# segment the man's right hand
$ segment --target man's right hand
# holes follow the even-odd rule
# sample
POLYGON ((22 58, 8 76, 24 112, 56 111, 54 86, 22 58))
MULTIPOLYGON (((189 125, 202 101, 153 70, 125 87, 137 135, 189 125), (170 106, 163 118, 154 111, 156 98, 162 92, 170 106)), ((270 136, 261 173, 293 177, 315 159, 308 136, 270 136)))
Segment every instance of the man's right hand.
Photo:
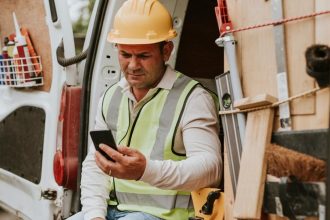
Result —
POLYGON ((109 161, 104 157, 96 150, 95 156, 96 160, 96 164, 107 174, 120 179, 135 180, 140 179, 144 172, 146 167, 146 159, 144 155, 139 151, 135 149, 124 146, 118 146, 118 151, 117 151, 106 145, 102 144, 101 143, 100 148, 112 158, 116 162, 109 161))
POLYGON ((96 218, 91 219, 93 220, 106 220, 104 218, 98 217, 96 218))

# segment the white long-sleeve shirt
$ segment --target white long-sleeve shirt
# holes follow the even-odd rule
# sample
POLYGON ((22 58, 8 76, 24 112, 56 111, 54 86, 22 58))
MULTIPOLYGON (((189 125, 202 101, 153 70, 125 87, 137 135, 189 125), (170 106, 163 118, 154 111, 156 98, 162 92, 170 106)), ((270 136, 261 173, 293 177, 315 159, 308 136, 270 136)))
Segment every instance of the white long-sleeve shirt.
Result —
MULTIPOLYGON (((163 160, 152 160, 147 158, 146 168, 140 180, 154 186, 164 189, 169 189, 191 191, 206 187, 218 187, 221 177, 222 164, 220 143, 218 135, 219 131, 218 114, 212 97, 206 90, 201 87, 197 87, 191 94, 188 99, 176 134, 174 146, 175 152, 186 154, 187 159, 181 161, 163 160)), ((83 163, 81 186, 81 200, 83 207, 84 219, 89 220, 96 217, 102 217, 106 216, 107 204, 109 197, 110 187, 112 179, 106 174, 96 165, 94 156, 95 150, 93 145, 89 148, 89 152, 83 163)), ((176 79, 176 73, 168 66, 166 72, 156 88, 150 89, 146 96, 141 100, 137 102, 126 79, 122 78, 119 84, 123 92, 131 101, 130 107, 132 120, 143 105, 154 93, 158 88, 167 89, 171 89, 176 79)), ((102 102, 103 98, 101 98, 98 106, 95 129, 99 130, 108 128, 102 116, 102 102)))

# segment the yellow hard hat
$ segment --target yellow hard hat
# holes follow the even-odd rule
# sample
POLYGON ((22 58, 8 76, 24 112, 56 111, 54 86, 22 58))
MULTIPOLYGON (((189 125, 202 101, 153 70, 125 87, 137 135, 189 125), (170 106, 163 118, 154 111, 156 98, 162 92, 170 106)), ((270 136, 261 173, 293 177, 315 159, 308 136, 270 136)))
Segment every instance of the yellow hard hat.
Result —
POLYGON ((109 42, 121 44, 150 44, 168 40, 174 38, 177 34, 173 28, 171 16, 167 10, 159 1, 155 0, 127 0, 121 7, 118 11, 114 19, 113 28, 109 33, 107 38, 109 42))

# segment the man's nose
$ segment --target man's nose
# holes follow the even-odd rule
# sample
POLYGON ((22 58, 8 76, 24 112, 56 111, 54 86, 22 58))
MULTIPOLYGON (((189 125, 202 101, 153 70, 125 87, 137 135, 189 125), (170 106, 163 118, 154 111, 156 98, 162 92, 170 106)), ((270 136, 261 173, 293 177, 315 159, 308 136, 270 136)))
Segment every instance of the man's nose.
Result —
POLYGON ((128 67, 132 70, 135 70, 139 68, 140 66, 138 58, 136 56, 132 56, 129 62, 129 63, 128 67))

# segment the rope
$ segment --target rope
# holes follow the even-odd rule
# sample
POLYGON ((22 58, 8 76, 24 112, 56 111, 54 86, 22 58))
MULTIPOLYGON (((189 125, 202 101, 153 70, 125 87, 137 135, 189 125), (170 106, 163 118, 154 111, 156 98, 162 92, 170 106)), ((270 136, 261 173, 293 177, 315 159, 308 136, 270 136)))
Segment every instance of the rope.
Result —
POLYGON ((271 108, 276 107, 283 103, 292 101, 292 100, 306 96, 312 94, 316 92, 324 89, 329 87, 324 87, 326 88, 315 88, 304 92, 294 96, 290 97, 286 99, 281 100, 272 104, 267 105, 258 107, 250 108, 242 110, 238 109, 222 111, 219 111, 220 116, 221 115, 232 114, 248 112, 260 110, 268 108, 271 108))
POLYGON ((268 23, 255 25, 242 28, 240 28, 223 32, 224 33, 221 33, 220 37, 222 37, 227 34, 232 33, 248 30, 253 29, 259 28, 267 26, 275 25, 279 25, 285 23, 293 21, 300 20, 304 19, 321 15, 330 13, 330 10, 325 10, 327 11, 323 11, 310 14, 296 17, 284 19, 283 20, 273 21, 268 23))

